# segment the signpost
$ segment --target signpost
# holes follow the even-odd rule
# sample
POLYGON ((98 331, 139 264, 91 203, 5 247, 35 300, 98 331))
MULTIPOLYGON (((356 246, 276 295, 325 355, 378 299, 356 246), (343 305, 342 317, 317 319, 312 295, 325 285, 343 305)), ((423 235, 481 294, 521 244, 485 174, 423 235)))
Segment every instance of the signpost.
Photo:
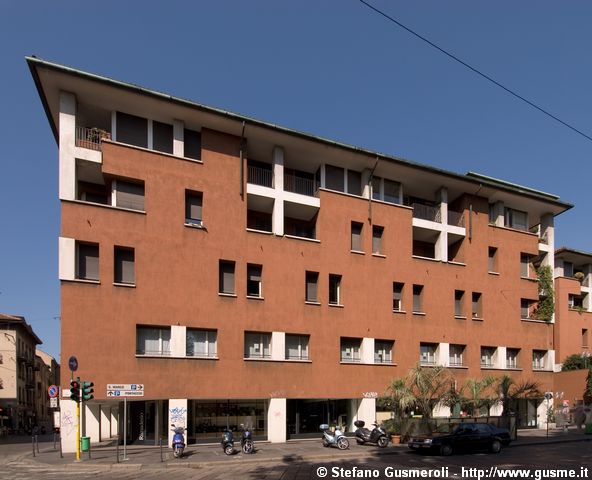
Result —
POLYGON ((123 398, 124 402, 124 441, 123 446, 124 448, 123 457, 124 462, 128 460, 126 455, 127 437, 127 397, 144 397, 144 384, 107 384, 107 398, 123 398))
POLYGON ((49 398, 53 398, 57 397, 59 393, 59 389, 58 388, 56 385, 52 385, 48 387, 48 392, 49 398))

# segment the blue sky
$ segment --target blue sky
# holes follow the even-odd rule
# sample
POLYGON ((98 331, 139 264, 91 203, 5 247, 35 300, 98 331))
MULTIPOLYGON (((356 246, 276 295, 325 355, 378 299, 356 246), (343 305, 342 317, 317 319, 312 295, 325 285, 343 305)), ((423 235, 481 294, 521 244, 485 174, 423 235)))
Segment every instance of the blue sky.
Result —
MULTIPOLYGON (((559 195, 577 207, 557 218, 557 243, 591 252, 590 189, 592 142, 560 125, 483 80, 362 5, 358 0, 240 1, 103 1, 97 3, 63 0, 58 2, 5 0, 0 2, 0 56, 2 60, 0 134, 3 148, 0 159, 0 312, 24 315, 44 342, 45 351, 59 357, 59 282, 57 278, 57 242, 60 218, 57 190, 57 148, 23 56, 29 54, 310 133, 458 172, 476 171, 559 195)), ((584 1, 369 0, 372 4, 576 127, 592 136, 592 28, 592 2, 584 1)))

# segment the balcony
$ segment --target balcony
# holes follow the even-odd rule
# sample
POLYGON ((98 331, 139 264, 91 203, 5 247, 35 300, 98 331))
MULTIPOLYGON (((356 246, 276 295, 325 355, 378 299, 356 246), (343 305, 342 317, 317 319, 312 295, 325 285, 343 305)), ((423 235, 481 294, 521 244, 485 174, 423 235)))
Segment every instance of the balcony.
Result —
POLYGON ((315 197, 315 188, 314 175, 305 172, 291 171, 284 172, 284 190, 290 192, 315 197))
POLYGON ((111 134, 107 131, 96 127, 90 128, 80 126, 76 126, 75 135, 75 142, 76 146, 92 150, 101 151, 101 141, 104 139, 111 139, 111 134))
POLYGON ((441 223, 441 219, 440 208, 426 205, 417 203, 412 203, 413 213, 413 217, 434 222, 441 223))
POLYGON ((258 166, 252 165, 248 165, 247 170, 247 183, 249 183, 266 187, 273 188, 273 172, 270 168, 265 168, 258 166))
POLYGON ((450 210, 448 210, 448 225, 456 226, 460 227, 464 227, 464 217, 463 213, 450 210))

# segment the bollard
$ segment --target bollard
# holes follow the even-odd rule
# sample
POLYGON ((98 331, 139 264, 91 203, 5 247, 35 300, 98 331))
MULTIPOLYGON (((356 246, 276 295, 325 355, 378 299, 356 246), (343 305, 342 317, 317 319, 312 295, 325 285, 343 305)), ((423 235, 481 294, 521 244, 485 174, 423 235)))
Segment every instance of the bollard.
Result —
POLYGON ((32 441, 32 445, 33 457, 36 457, 35 447, 34 436, 31 437, 32 441))

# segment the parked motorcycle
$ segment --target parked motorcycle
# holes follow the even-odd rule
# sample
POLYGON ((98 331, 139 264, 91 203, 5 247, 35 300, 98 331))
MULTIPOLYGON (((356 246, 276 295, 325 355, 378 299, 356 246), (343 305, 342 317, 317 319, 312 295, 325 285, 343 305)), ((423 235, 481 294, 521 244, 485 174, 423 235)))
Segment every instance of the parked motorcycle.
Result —
POLYGON ((369 443, 378 445, 379 447, 384 448, 388 445, 388 438, 385 430, 380 426, 373 422, 374 427, 372 431, 365 427, 365 422, 361 420, 358 420, 353 423, 358 428, 355 432, 356 442, 360 445, 369 443))
POLYGON ((252 433, 249 428, 242 425, 241 448, 244 454, 252 454, 254 450, 254 446, 252 438, 252 433))
POLYGON ((349 448, 349 442, 339 427, 336 427, 333 434, 330 432, 328 424, 323 424, 319 426, 323 433, 322 442, 324 447, 335 446, 342 450, 349 448))
POLYGON ((183 455, 185 447, 184 433, 185 429, 184 427, 177 427, 173 424, 171 424, 172 429, 170 430, 174 432, 172 443, 173 455, 176 458, 181 458, 183 455))
POLYGON ((231 430, 227 428, 223 433, 222 438, 221 444, 225 454, 228 455, 232 455, 234 452, 234 443, 233 434, 231 430))

